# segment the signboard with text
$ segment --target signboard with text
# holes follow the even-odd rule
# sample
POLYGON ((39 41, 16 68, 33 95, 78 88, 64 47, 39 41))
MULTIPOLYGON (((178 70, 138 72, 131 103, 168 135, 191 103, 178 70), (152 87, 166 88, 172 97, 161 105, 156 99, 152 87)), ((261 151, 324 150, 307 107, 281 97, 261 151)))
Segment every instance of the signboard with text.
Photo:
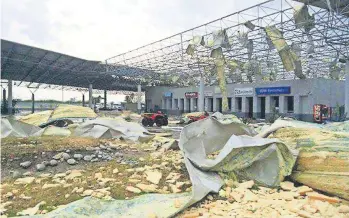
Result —
POLYGON ((284 87, 272 87, 256 88, 255 90, 257 95, 275 95, 286 94, 290 94, 291 92, 291 88, 290 86, 286 86, 284 87))
POLYGON ((204 91, 204 96, 207 97, 212 97, 213 96, 213 92, 211 91, 204 91))
POLYGON ((172 92, 164 92, 164 97, 171 98, 172 96, 172 92))
POLYGON ((254 94, 253 89, 254 88, 235 88, 234 91, 234 95, 237 96, 250 96, 254 94))
POLYGON ((198 92, 186 92, 185 95, 186 98, 198 98, 198 92))

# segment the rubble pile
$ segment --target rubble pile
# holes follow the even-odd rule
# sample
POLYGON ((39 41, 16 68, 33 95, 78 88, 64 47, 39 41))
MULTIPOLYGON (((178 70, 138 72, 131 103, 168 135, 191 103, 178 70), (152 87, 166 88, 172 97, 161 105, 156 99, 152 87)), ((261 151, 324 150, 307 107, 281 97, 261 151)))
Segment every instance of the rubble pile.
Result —
POLYGON ((338 124, 320 125, 291 120, 277 120, 274 124, 258 123, 246 125, 236 117, 217 113, 213 116, 197 120, 188 125, 164 128, 150 127, 146 129, 139 125, 141 116, 125 112, 121 116, 133 118, 128 122, 123 119, 106 117, 94 119, 64 127, 50 126, 39 128, 40 124, 49 113, 41 113, 37 121, 30 115, 23 120, 29 123, 6 120, 6 136, 3 140, 2 151, 1 194, 0 217, 14 216, 54 217, 59 216, 89 216, 159 217, 264 217, 290 218, 297 217, 349 217, 348 195, 349 149, 349 134, 346 130, 348 123, 338 124), (77 135, 55 135, 55 131, 62 133, 61 129, 68 130, 77 135), (41 134, 32 134, 48 128, 52 131, 49 135, 41 134), (175 138, 180 131, 180 139, 175 138))

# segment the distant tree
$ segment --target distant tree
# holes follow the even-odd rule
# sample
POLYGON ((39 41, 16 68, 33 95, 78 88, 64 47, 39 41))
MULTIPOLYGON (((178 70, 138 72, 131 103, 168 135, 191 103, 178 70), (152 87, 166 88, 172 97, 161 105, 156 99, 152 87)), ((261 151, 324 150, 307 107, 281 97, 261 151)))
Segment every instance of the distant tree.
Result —
POLYGON ((135 103, 137 100, 134 93, 129 94, 131 95, 126 95, 125 98, 125 102, 128 103, 135 103))

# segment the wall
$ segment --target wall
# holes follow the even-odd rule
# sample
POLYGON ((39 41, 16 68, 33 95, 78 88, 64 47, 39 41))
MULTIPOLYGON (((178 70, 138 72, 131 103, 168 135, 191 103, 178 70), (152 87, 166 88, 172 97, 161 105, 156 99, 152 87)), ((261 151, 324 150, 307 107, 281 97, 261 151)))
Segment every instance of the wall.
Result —
MULTIPOLYGON (((253 97, 253 101, 254 105, 253 110, 253 117, 258 118, 261 116, 260 97, 266 97, 266 110, 265 116, 268 118, 273 115, 272 110, 271 97, 276 95, 256 95, 255 88, 269 87, 290 86, 291 88, 291 93, 279 95, 279 110, 281 115, 296 117, 296 118, 308 121, 312 121, 312 108, 314 104, 325 104, 335 108, 337 102, 342 106, 344 103, 344 82, 342 81, 331 80, 322 78, 313 78, 315 79, 295 80, 286 80, 274 82, 263 82, 247 84, 227 84, 228 95, 231 99, 231 111, 238 116, 243 117, 247 116, 248 105, 246 97, 253 97), (236 112, 237 107, 235 97, 234 88, 253 88, 253 95, 247 96, 243 96, 243 110, 240 112, 236 112), (286 110, 286 96, 294 96, 294 113, 289 114, 286 110)), ((164 103, 162 106, 161 102, 164 98, 164 92, 172 92, 172 99, 178 99, 185 98, 185 92, 199 92, 199 87, 176 88, 166 87, 148 87, 146 91, 146 99, 152 99, 151 109, 156 104, 165 108, 168 113, 177 114, 178 110, 174 106, 174 102, 172 108, 166 108, 164 103)), ((217 99, 222 97, 218 86, 212 86, 210 87, 205 87, 205 92, 209 91, 213 93, 213 110, 218 111, 217 99)), ((185 108, 185 110, 180 112, 188 112, 188 108, 185 108)), ((205 97, 207 102, 207 97, 205 97)))

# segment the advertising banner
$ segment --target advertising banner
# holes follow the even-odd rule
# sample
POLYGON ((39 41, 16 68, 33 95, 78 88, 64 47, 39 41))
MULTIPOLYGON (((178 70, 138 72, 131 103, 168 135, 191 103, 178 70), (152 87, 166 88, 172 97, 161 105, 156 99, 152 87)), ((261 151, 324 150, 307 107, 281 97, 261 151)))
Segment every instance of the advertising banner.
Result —
POLYGON ((186 98, 198 98, 198 92, 186 92, 185 95, 186 98))
POLYGON ((284 87, 272 87, 256 88, 255 90, 257 95, 275 95, 286 94, 290 94, 291 92, 291 88, 290 86, 286 86, 284 87))
POLYGON ((254 88, 235 88, 234 91, 234 95, 237 96, 252 96, 254 94, 253 89, 254 88))

